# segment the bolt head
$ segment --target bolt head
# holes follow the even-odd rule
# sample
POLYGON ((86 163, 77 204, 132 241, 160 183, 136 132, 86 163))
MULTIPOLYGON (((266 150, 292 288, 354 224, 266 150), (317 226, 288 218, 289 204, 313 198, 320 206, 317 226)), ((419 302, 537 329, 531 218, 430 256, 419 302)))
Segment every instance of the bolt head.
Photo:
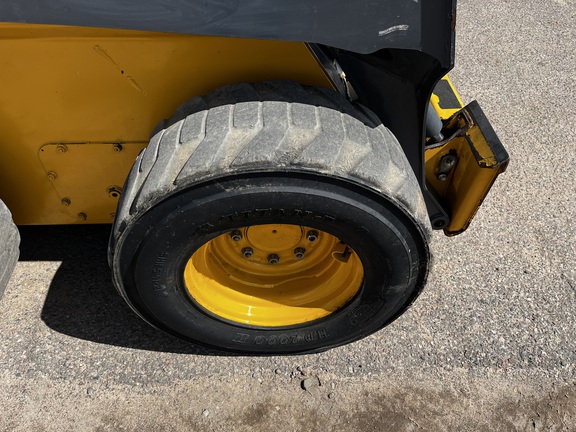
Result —
POLYGON ((248 259, 252 258, 254 253, 253 252, 252 248, 247 247, 242 250, 242 252, 243 256, 248 259))
POLYGON ((236 242, 238 242, 242 240, 242 234, 240 230, 235 230, 230 233, 230 235, 232 240, 236 242))
POLYGON ((308 241, 310 242, 314 242, 318 240, 318 235, 319 237, 318 231, 313 230, 309 230, 311 231, 308 231, 306 236, 308 241))
POLYGON ((443 182, 447 180, 447 175, 444 173, 440 173, 440 175, 439 173, 437 177, 438 179, 438 180, 443 182))
POLYGON ((278 264, 280 260, 280 257, 276 254, 272 254, 268 255, 268 263, 272 265, 278 264))
POLYGON ((302 248, 296 248, 294 251, 295 258, 299 259, 303 259, 305 255, 306 251, 306 249, 302 248))
POLYGON ((64 206, 70 206, 71 202, 70 199, 66 198, 64 198, 61 200, 61 204, 64 206))

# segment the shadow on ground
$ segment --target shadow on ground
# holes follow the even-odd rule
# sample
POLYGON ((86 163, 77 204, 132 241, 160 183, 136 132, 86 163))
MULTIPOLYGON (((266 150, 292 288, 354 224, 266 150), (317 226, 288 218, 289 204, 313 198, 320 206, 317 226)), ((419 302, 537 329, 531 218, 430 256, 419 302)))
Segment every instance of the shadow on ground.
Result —
POLYGON ((42 320, 53 330, 73 337, 105 344, 156 351, 205 355, 229 355, 228 353, 212 350, 179 340, 150 326, 139 318, 128 306, 120 296, 111 282, 111 272, 107 262, 107 248, 110 226, 104 225, 86 226, 21 227, 20 231, 22 239, 20 261, 59 261, 61 264, 50 285, 42 312, 42 320))

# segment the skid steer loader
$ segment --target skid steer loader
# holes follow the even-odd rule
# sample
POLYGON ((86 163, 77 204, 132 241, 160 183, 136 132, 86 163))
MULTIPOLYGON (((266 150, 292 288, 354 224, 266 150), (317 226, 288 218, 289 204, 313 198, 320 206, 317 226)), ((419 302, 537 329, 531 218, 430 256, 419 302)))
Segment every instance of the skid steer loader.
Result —
POLYGON ((79 224, 112 224, 108 256, 115 287, 134 312, 152 325, 197 344, 245 354, 283 354, 317 352, 360 339, 386 326, 412 304, 425 285, 430 263, 428 239, 434 229, 453 236, 466 230, 494 181, 507 165, 508 155, 476 102, 464 106, 446 75, 454 64, 456 0, 407 1, 393 0, 139 0, 57 0, 53 1, 5 0, 0 5, 0 185, 0 293, 4 290, 18 257, 18 225, 79 224))

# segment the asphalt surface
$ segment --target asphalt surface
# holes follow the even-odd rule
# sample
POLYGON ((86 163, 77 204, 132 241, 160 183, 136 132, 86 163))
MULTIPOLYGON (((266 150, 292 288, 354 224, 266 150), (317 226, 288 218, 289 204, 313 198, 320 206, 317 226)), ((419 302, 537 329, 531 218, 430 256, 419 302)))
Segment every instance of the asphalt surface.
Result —
POLYGON ((575 125, 576 101, 576 3, 572 0, 510 2, 459 0, 457 64, 451 76, 465 102, 477 98, 512 157, 508 170, 497 182, 468 232, 451 239, 437 233, 432 242, 435 263, 425 292, 405 315, 382 331, 359 342, 316 355, 255 358, 223 355, 180 342, 140 322, 114 290, 105 256, 109 227, 22 227, 21 258, 0 305, 0 430, 278 430, 576 430, 576 249, 575 125), (302 380, 310 379, 303 390, 302 380))

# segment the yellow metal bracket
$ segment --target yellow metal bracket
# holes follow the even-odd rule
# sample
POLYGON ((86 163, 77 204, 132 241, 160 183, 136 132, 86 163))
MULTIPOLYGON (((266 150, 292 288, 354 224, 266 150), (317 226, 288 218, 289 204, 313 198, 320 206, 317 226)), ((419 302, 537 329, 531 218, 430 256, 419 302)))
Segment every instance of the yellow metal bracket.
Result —
MULTIPOLYGON (((454 107, 447 108, 441 105, 442 101, 432 102, 440 117, 453 113, 444 123, 443 133, 447 138, 443 142, 428 145, 425 151, 427 187, 434 192, 451 211, 451 221, 444 231, 448 235, 456 235, 466 230, 499 174, 505 171, 509 160, 509 156, 480 107, 476 101, 459 110, 454 107)), ((454 90, 455 99, 459 100, 454 90)))

